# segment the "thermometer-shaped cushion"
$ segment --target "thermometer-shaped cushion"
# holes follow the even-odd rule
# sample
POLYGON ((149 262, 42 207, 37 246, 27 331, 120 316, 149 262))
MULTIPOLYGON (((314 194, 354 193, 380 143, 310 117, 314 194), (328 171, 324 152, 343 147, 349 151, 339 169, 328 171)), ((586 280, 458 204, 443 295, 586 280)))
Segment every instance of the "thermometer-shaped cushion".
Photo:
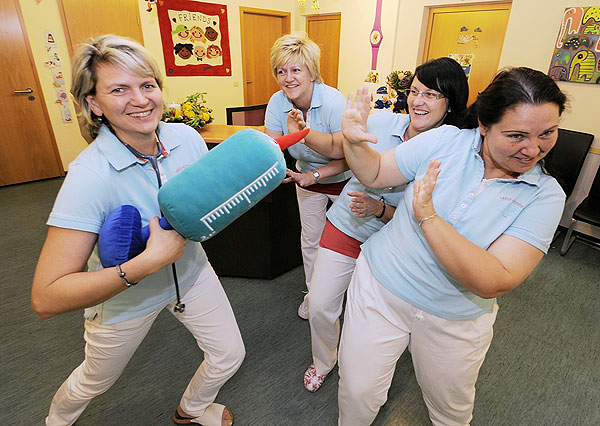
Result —
POLYGON ((236 133, 210 151, 192 165, 165 183, 159 191, 158 199, 161 210, 171 226, 187 239, 202 242, 215 235, 256 204, 279 185, 286 176, 286 164, 280 147, 272 138, 257 130, 245 129, 236 133))
MULTIPOLYGON (((195 241, 204 241, 213 236, 257 203, 280 184, 285 176, 285 162, 281 151, 305 137, 309 129, 280 137, 275 140, 257 130, 245 129, 231 136, 186 169, 165 183, 158 193, 159 203, 165 217, 161 218, 160 224, 163 229, 176 229, 182 236, 195 241)), ((143 251, 149 236, 149 226, 142 227, 140 213, 135 206, 123 205, 111 212, 101 228, 98 239, 98 255, 103 266, 108 267, 125 262, 143 251)))

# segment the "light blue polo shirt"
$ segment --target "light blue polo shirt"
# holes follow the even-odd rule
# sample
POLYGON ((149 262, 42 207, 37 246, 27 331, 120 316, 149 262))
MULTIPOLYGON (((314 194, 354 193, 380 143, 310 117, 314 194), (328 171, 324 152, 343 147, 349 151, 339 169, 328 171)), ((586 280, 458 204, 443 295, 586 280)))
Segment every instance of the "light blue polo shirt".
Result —
MULTIPOLYGON (((354 175, 345 186, 337 199, 327 212, 327 217, 334 226, 345 234, 363 242, 384 226, 384 223, 373 216, 362 218, 356 217, 354 213, 350 211, 351 198, 347 192, 363 192, 376 199, 383 197, 386 204, 396 206, 406 185, 386 188, 372 188, 362 185, 354 175)), ((387 111, 381 111, 370 115, 367 122, 367 132, 377 137, 378 143, 370 145, 372 149, 380 153, 394 149, 404 141, 404 134, 410 123, 410 118, 408 114, 397 114, 387 111)))
MULTIPOLYGON (((158 188, 156 175, 150 163, 139 160, 121 143, 107 127, 103 125, 97 138, 70 164, 68 173, 59 192, 47 224, 52 226, 90 232, 97 234, 108 214, 121 205, 132 204, 140 210, 143 227, 152 217, 161 215, 157 199, 158 188)), ((98 313, 101 323, 118 323, 146 314, 174 300, 176 296, 171 267, 168 266, 101 304, 84 310, 86 319, 98 313)), ((206 144, 196 131, 187 125, 159 122, 158 133, 167 155, 159 159, 163 183, 192 164, 207 152, 206 144)), ((183 256, 176 262, 180 290, 183 294, 194 284, 207 260, 200 243, 187 241, 183 256)), ((89 272, 102 268, 95 247, 87 265, 89 272)))
MULTIPOLYGON (((346 99, 343 94, 336 89, 321 83, 314 83, 311 103, 306 120, 308 127, 322 133, 334 134, 341 131, 341 118, 346 106, 346 99)), ((265 129, 283 133, 285 135, 290 133, 287 127, 287 117, 294 105, 281 90, 273 94, 268 104, 265 116, 265 129)), ((321 155, 304 144, 298 143, 288 148, 288 152, 297 160, 296 167, 299 172, 304 173, 312 171, 329 163, 332 159, 321 155)), ((352 174, 349 170, 337 175, 322 179, 319 183, 333 183, 347 180, 352 174)))
MULTIPOLYGON (((511 235, 530 244, 546 253, 563 211, 565 195, 556 180, 543 172, 539 164, 516 179, 495 179, 484 189, 478 193, 484 174, 484 163, 480 156, 481 136, 478 129, 460 130, 453 126, 445 125, 424 133, 398 146, 395 151, 398 168, 405 177, 411 180, 422 178, 431 160, 441 160, 441 170, 433 195, 436 212, 468 240, 486 250, 502 234, 511 235)), ((450 320, 470 320, 492 311, 494 299, 483 299, 468 291, 451 276, 438 260, 426 240, 413 214, 413 181, 406 188, 392 220, 361 247, 376 279, 386 288, 405 301, 431 314, 450 320)))

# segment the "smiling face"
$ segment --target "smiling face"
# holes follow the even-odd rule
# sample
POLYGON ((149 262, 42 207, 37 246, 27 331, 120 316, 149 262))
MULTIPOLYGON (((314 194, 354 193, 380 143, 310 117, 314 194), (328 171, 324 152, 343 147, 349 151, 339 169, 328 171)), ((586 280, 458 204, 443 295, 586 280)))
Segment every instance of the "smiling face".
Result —
MULTIPOLYGON (((407 135, 410 139, 420 133, 439 126, 443 123, 448 107, 448 99, 444 98, 428 100, 424 96, 420 95, 414 96, 412 95, 407 97, 407 102, 410 119, 409 127, 407 130, 407 135)), ((415 77, 410 88, 420 92, 427 92, 437 94, 440 93, 429 88, 423 84, 415 77)))
POLYGON ((314 79, 305 65, 298 63, 293 63, 289 62, 282 66, 276 68, 277 80, 285 95, 300 109, 305 110, 309 108, 312 97, 314 79))
POLYGON ((560 115, 558 106, 552 102, 542 104, 520 104, 508 110, 499 122, 486 128, 480 124, 480 130, 484 139, 481 154, 484 160, 485 170, 485 178, 495 178, 516 177, 534 167, 549 151, 555 145, 558 135, 558 127, 560 115))
POLYGON ((96 69, 96 86, 94 95, 88 95, 86 99, 93 113, 98 116, 104 116, 110 123, 112 128, 119 139, 142 152, 149 146, 153 148, 155 139, 155 131, 162 116, 163 108, 163 98, 162 93, 155 79, 149 76, 143 77, 111 64, 101 64, 96 69))

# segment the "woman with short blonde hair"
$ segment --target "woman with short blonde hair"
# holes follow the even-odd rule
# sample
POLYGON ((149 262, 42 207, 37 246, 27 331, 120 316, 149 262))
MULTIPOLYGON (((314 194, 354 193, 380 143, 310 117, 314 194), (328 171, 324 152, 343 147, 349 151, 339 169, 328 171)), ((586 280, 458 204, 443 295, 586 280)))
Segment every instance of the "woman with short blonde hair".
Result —
MULTIPOLYGON (((295 166, 297 171, 288 170, 288 177, 284 182, 295 182, 301 222, 301 245, 307 288, 310 289, 310 282, 319 242, 325 223, 325 214, 329 201, 334 202, 351 175, 344 160, 332 160, 336 158, 344 158, 341 146, 341 119, 346 103, 345 96, 336 89, 323 83, 320 74, 320 47, 304 33, 300 32, 282 36, 275 41, 271 49, 270 62, 274 77, 282 88, 269 99, 265 117, 265 133, 274 138, 309 127, 311 130, 304 140, 305 144, 297 144, 288 148, 288 152, 296 161, 295 166)), ((309 319, 306 297, 298 309, 298 315, 304 319, 309 319)))

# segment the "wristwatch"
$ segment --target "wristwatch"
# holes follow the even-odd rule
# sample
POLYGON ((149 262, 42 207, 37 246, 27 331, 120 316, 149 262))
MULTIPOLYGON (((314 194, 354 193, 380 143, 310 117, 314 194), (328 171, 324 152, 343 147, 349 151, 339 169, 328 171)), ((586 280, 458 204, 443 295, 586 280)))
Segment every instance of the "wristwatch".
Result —
POLYGON ((313 175, 315 179, 315 183, 318 183, 320 179, 320 174, 317 170, 313 170, 315 171, 312 171, 312 175, 313 175))
POLYGON ((376 11, 374 23, 372 30, 370 34, 370 41, 372 48, 372 59, 371 70, 375 71, 377 68, 377 61, 378 51, 382 41, 383 37, 381 26, 381 20, 382 0, 377 0, 376 11))

